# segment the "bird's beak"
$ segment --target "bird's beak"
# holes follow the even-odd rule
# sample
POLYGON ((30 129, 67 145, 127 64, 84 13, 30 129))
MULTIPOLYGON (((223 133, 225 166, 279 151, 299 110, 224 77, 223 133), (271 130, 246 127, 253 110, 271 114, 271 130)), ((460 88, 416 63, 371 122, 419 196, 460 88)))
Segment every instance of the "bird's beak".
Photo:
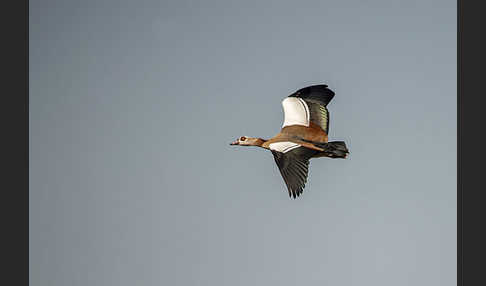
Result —
POLYGON ((235 142, 230 143, 230 145, 239 145, 239 141, 237 140, 233 141, 235 142))

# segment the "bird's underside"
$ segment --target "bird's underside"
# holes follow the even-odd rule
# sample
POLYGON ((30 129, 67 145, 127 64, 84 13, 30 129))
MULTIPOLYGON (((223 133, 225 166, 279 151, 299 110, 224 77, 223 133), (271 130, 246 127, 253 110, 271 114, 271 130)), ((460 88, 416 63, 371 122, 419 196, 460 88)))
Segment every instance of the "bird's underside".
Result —
POLYGON ((322 143, 328 143, 328 137, 326 133, 318 126, 310 122, 310 126, 296 125, 285 126, 281 130, 279 134, 265 142, 263 146, 275 151, 281 151, 277 148, 271 148, 274 146, 278 146, 274 143, 285 142, 290 142, 298 144, 305 147, 319 151, 324 151, 323 149, 317 146, 317 144, 322 143))

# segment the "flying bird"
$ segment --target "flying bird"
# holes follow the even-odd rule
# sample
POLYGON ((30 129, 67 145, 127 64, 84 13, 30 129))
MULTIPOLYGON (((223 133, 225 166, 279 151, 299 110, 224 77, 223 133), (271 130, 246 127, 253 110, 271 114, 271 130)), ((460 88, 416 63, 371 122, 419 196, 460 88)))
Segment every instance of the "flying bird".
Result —
POLYGON ((309 164, 311 158, 327 157, 332 158, 346 158, 349 152, 344 141, 338 141, 328 142, 329 126, 330 116, 327 106, 335 94, 326 84, 310 86, 300 89, 287 97, 282 101, 282 105, 284 113, 284 121, 281 131, 275 136, 268 140, 257 138, 242 136, 229 145, 250 146, 255 146, 267 149, 271 151, 288 190, 289 196, 295 198, 301 195, 307 181, 309 164))

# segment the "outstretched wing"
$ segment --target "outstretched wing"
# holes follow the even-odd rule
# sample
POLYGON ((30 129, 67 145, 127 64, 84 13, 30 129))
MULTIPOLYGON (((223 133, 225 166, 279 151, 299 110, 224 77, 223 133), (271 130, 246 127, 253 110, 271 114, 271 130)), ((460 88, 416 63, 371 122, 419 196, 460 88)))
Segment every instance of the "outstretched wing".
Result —
POLYGON ((285 117, 283 127, 293 125, 301 125, 309 127, 310 123, 311 122, 318 126, 327 134, 329 129, 329 118, 330 120, 329 112, 326 106, 331 101, 334 96, 334 92, 327 88, 327 85, 316 85, 303 88, 290 95, 282 101, 285 117))
POLYGON ((308 175, 309 159, 314 155, 319 152, 299 145, 292 145, 296 143, 286 142, 279 142, 282 143, 291 143, 286 145, 276 146, 271 151, 274 157, 275 161, 286 184, 289 192, 289 197, 293 197, 294 199, 302 194, 308 175), (276 151, 276 149, 281 149, 281 151, 276 151))

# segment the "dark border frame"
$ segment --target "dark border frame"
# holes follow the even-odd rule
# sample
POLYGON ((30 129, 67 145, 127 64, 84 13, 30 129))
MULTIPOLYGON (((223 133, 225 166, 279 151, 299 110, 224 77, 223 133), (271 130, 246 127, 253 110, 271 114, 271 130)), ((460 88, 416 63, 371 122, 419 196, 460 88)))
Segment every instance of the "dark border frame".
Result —
POLYGON ((458 122, 457 129, 457 225, 457 282, 458 286, 481 285, 486 285, 485 264, 486 251, 484 245, 486 241, 486 236, 484 218, 485 210, 483 196, 484 188, 484 163, 486 159, 483 151, 481 138, 484 132, 483 115, 485 106, 483 93, 485 81, 484 77, 486 64, 484 53, 486 46, 483 40, 485 23, 484 16, 484 10, 481 6, 482 1, 470 1, 458 0, 457 17, 458 24, 457 83, 458 90, 457 115, 458 122))
MULTIPOLYGON (((483 218, 485 208, 481 197, 484 190, 484 184, 482 180, 485 158, 479 137, 484 131, 482 114, 484 105, 481 101, 484 96, 482 92, 486 64, 482 55, 486 49, 486 45, 480 42, 483 38, 484 16, 479 1, 465 1, 457 0, 457 7, 457 168, 457 285, 486 285, 486 279, 483 274, 486 254, 483 245, 486 241, 483 218)), ((25 1, 10 1, 3 10, 5 14, 4 32, 5 64, 3 65, 5 77, 3 83, 5 88, 2 107, 4 155, 4 180, 7 186, 2 188, 7 196, 3 200, 2 217, 7 227, 2 233, 7 240, 4 246, 4 259, 8 266, 1 280, 9 279, 15 285, 29 285, 29 242, 28 237, 29 195, 29 112, 29 86, 29 44, 29 2, 25 1)))
POLYGON ((28 0, 8 1, 2 7, 3 14, 1 18, 3 58, 2 65, 2 110, 1 114, 2 132, 2 161, 3 165, 2 181, 6 186, 2 187, 2 200, 1 217, 3 222, 2 237, 6 240, 3 244, 2 257, 4 264, 1 279, 3 285, 29 285, 29 241, 28 237, 29 229, 29 140, 29 118, 28 107, 29 75, 28 71, 29 63, 28 33, 29 21, 29 4, 28 0))

